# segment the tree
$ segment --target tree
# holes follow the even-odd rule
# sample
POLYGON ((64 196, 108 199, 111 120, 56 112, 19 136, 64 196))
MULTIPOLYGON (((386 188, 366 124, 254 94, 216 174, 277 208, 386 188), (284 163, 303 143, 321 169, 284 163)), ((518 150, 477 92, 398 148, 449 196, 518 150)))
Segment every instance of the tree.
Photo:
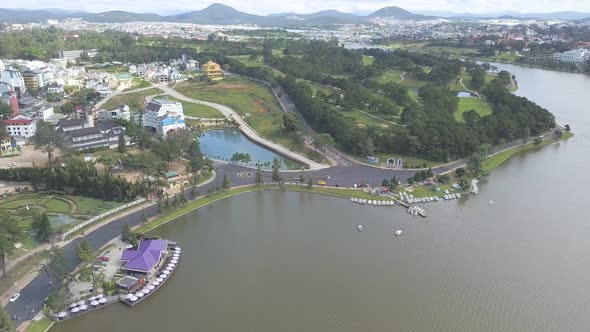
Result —
POLYGON ((323 152, 323 158, 325 158, 325 155, 327 147, 333 146, 335 145, 335 141, 333 137, 328 133, 324 133, 320 134, 313 140, 312 145, 323 152))
POLYGON ((51 224, 48 217, 47 213, 43 212, 44 213, 34 213, 33 220, 31 226, 32 229, 35 233, 36 238, 40 241, 49 242, 51 236, 53 232, 51 224))
POLYGON ((457 168, 455 171, 455 173, 456 177, 460 177, 459 178, 464 176, 465 174, 466 173, 464 168, 457 168))
POLYGON ((473 152, 471 156, 468 161, 468 168, 473 172, 471 173, 477 174, 481 172, 482 170, 482 163, 484 158, 483 158, 481 153, 477 152, 473 152))
POLYGON ((302 170, 299 177, 299 181, 302 185, 305 181, 305 176, 303 170, 302 170))
POLYGON ((224 190, 226 190, 230 189, 230 183, 228 177, 227 178, 227 173, 224 173, 224 176, 222 182, 222 189, 224 190))
POLYGON ((0 260, 2 264, 3 278, 6 274, 6 257, 13 252, 15 248, 15 244, 20 242, 23 237, 23 233, 22 229, 18 226, 18 222, 15 217, 11 214, 5 213, 0 213, 0 260))
POLYGON ((118 145, 117 149, 119 153, 124 153, 128 150, 127 149, 125 138, 123 132, 121 132, 118 137, 118 145))
POLYGON ((121 226, 121 237, 123 241, 133 244, 134 243, 133 240, 135 239, 135 235, 132 231, 128 223, 126 222, 124 222, 121 226))
POLYGON ((92 247, 89 242, 85 239, 78 245, 77 251, 78 257, 83 263, 87 263, 91 261, 93 257, 93 251, 92 247))
POLYGON ((276 182, 277 182, 281 181, 281 177, 279 172, 280 166, 280 160, 277 158, 273 158, 272 169, 272 180, 276 182))
POLYGON ((64 142, 62 137, 57 133, 52 125, 46 122, 42 121, 37 121, 37 128, 35 134, 32 138, 32 140, 36 148, 41 148, 47 152, 49 162, 51 163, 53 159, 53 153, 55 149, 64 147, 64 142))
POLYGON ((408 184, 411 185, 414 183, 414 179, 413 177, 409 177, 407 180, 408 184))
POLYGON ((557 138, 561 138, 563 136, 563 132, 559 129, 557 127, 554 131, 554 133, 557 138))
POLYGON ((570 130, 570 126, 571 125, 567 124, 564 126, 565 130, 569 132, 571 129, 570 130))
POLYGON ((14 332, 15 330, 14 326, 10 317, 8 313, 4 308, 3 306, 0 306, 0 332, 14 332))
POLYGON ((66 260, 64 252, 62 248, 56 247, 49 252, 48 261, 44 267, 44 271, 61 287, 61 286, 65 285, 65 280, 69 272, 69 268, 66 260))
POLYGON ((542 141, 543 143, 543 138, 539 136, 540 137, 535 137, 533 141, 533 144, 536 145, 541 145, 542 141))
POLYGON ((390 185, 390 181, 387 179, 383 179, 382 184, 383 187, 389 187, 390 185))
POLYGON ((313 186, 313 179, 311 176, 308 181, 308 188, 312 188, 313 186))
POLYGON ((262 171, 260 165, 258 165, 257 170, 255 176, 255 183, 256 185, 260 185, 264 183, 264 180, 262 171))

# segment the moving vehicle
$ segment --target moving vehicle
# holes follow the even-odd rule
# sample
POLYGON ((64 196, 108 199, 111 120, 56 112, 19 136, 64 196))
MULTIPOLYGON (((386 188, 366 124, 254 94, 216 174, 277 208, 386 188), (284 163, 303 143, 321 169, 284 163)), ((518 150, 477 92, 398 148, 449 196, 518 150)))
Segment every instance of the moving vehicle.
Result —
POLYGON ((14 302, 20 297, 20 293, 16 293, 14 294, 10 297, 9 302, 14 302))

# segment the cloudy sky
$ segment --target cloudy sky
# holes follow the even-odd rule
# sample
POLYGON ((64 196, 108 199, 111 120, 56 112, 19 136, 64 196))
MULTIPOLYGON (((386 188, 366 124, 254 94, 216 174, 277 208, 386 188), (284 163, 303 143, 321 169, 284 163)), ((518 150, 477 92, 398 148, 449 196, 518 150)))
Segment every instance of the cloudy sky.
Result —
POLYGON ((346 12, 370 12, 383 7, 395 5, 411 11, 449 11, 478 13, 507 11, 528 12, 577 11, 590 12, 590 0, 449 0, 399 0, 395 1, 377 0, 293 0, 289 1, 277 0, 256 0, 256 6, 252 6, 253 1, 235 0, 210 1, 178 0, 88 0, 84 1, 74 0, 56 0, 49 2, 45 0, 20 0, 0 5, 2 7, 38 9, 47 8, 59 8, 71 10, 83 10, 93 12, 112 10, 122 10, 138 12, 151 12, 163 14, 178 10, 184 10, 188 11, 201 9, 215 2, 220 2, 245 12, 257 14, 264 14, 288 12, 308 13, 328 9, 336 9, 346 12))

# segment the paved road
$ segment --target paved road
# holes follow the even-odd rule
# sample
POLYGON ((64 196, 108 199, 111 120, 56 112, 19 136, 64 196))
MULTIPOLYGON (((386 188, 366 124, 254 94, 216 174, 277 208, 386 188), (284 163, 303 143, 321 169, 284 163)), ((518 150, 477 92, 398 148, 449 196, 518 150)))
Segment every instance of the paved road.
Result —
POLYGON ((151 86, 143 88, 137 89, 122 92, 120 91, 107 95, 106 97, 97 103, 94 107, 98 109, 113 97, 118 95, 127 94, 133 93, 146 90, 152 89, 154 86, 151 86))

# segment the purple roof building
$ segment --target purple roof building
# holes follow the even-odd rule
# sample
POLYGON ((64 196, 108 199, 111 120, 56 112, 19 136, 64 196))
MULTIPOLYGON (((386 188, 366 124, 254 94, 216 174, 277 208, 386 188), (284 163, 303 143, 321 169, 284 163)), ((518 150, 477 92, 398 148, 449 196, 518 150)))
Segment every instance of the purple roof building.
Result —
POLYGON ((121 259, 125 264, 122 268, 128 271, 150 274, 161 261, 167 248, 167 240, 142 240, 139 245, 137 250, 127 249, 123 251, 121 259))

